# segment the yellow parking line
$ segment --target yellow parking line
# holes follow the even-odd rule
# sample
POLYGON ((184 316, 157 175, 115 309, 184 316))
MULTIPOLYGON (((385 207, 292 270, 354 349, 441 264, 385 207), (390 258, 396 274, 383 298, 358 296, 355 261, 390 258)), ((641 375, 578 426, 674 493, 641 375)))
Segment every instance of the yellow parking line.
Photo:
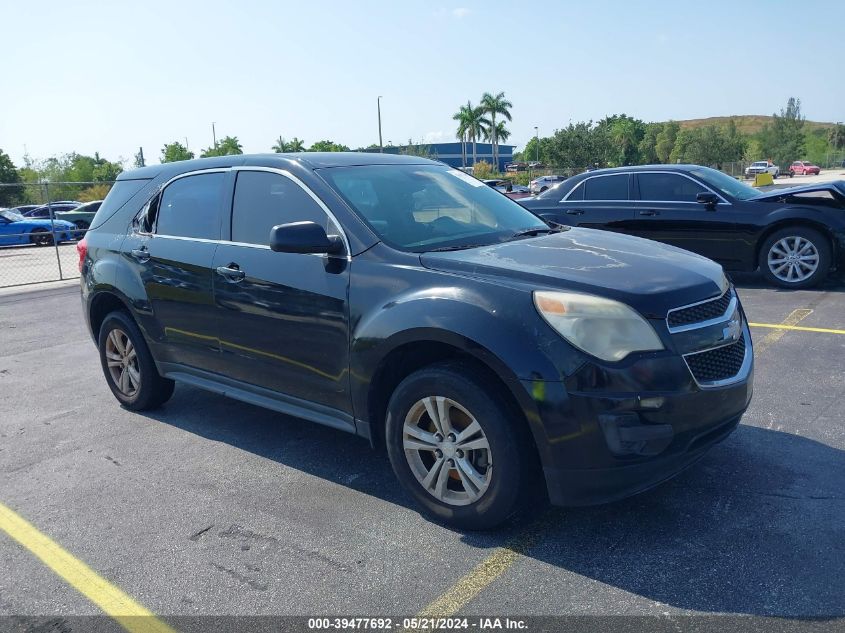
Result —
POLYGON ((534 543, 543 529, 549 525, 552 519, 549 514, 546 518, 538 521, 507 545, 499 547, 436 599, 418 613, 416 617, 420 618, 431 617, 449 617, 457 613, 461 608, 472 600, 483 590, 504 574, 534 543))
POLYGON ((99 575, 84 563, 76 558, 4 504, 0 503, 0 530, 42 561, 50 569, 87 598, 131 633, 176 633, 173 629, 121 590, 99 575))
POLYGON ((776 324, 756 323, 748 323, 752 327, 769 328, 786 330, 825 333, 845 335, 845 330, 822 328, 799 326, 776 324))
POLYGON ((796 326, 796 324, 811 314, 814 310, 807 308, 797 309, 791 312, 784 321, 776 325, 776 329, 768 334, 762 339, 755 343, 756 352, 760 353, 781 339, 785 335, 789 328, 796 326))

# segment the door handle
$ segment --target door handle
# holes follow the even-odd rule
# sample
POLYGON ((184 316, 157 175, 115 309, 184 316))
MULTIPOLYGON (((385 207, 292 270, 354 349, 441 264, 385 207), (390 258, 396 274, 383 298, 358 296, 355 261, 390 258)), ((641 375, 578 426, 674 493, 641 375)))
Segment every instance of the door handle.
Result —
POLYGON ((150 257, 150 253, 146 246, 141 247, 136 249, 131 249, 131 255, 138 261, 142 263, 149 261, 150 257))
POLYGON ((653 210, 643 210, 645 211, 640 211, 639 214, 641 216, 655 216, 659 215, 659 211, 653 210))
POLYGON ((571 215, 583 215, 585 211, 578 209, 568 209, 567 211, 566 209, 566 214, 571 215))
POLYGON ((226 266, 221 266, 216 268, 216 273, 222 276, 228 281, 232 283, 237 283, 241 281, 245 278, 245 274, 236 263, 231 263, 226 266))

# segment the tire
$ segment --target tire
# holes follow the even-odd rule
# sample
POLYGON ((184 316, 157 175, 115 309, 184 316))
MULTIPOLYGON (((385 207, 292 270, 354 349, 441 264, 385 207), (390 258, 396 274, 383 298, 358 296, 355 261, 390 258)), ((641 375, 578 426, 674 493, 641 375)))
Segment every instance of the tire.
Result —
POLYGON ((76 229, 74 232, 75 237, 81 238, 85 233, 89 227, 89 223, 83 220, 78 220, 74 222, 76 229))
POLYGON ((519 509, 521 499, 527 499, 531 495, 522 495, 524 484, 531 479, 531 459, 524 435, 518 432, 515 417, 482 375, 469 365, 445 362, 422 369, 405 378, 395 390, 388 404, 386 424, 386 444, 392 467, 401 484, 429 516, 457 528, 475 530, 495 528, 519 509), (475 432, 468 431, 463 444, 472 444, 475 448, 461 451, 460 433, 457 442, 449 441, 447 430, 429 414, 431 409, 439 419, 443 411, 451 429, 467 429, 478 424, 475 432), (426 475, 433 476, 429 490, 423 485, 426 475), (446 437, 436 435, 442 429, 446 437), (406 433, 411 428, 414 435, 406 433))
POLYGON ((50 246, 54 244, 53 236, 50 232, 42 228, 35 228, 30 233, 30 242, 38 246, 50 246))
POLYGON ((795 172, 791 170, 789 172, 789 178, 793 178, 795 176, 795 172))
POLYGON ((781 287, 794 289, 807 288, 817 285, 828 275, 831 264, 831 248, 829 240, 817 230, 799 226, 777 230, 765 240, 760 250, 759 261, 760 270, 768 282, 781 287), (803 258, 797 259, 789 260, 790 256, 803 258))
POLYGON ((107 383, 117 400, 126 408, 135 411, 142 411, 157 408, 170 399, 174 390, 174 381, 160 376, 155 366, 152 356, 140 330, 132 318, 125 311, 115 311, 107 315, 102 324, 98 338, 98 345, 101 364, 107 383), (130 351, 127 342, 133 347, 130 351), (122 363, 116 366, 109 363, 122 363))

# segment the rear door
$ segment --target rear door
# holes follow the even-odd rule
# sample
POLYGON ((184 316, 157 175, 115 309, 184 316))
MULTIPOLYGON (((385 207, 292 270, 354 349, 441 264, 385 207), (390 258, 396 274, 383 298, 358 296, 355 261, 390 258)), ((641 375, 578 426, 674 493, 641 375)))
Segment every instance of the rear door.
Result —
POLYGON ((159 361, 176 363, 210 371, 218 370, 220 356, 213 310, 212 275, 212 260, 220 238, 222 196, 228 174, 226 169, 202 171, 181 176, 171 181, 149 204, 144 213, 148 219, 141 222, 123 242, 122 255, 134 270, 144 287, 147 304, 137 306, 151 344, 157 348, 154 354, 159 361))
POLYGON ((558 221, 563 224, 623 232, 628 232, 634 217, 635 206, 631 199, 629 173, 617 173, 589 177, 574 187, 559 204, 558 221))
POLYGON ((696 200, 698 193, 712 191, 687 175, 675 172, 657 172, 639 172, 635 174, 636 214, 632 234, 670 244, 705 256, 728 266, 734 265, 741 260, 735 212, 732 206, 720 196, 721 202, 712 209, 696 200))
MULTIPOLYGON (((314 411, 323 407, 351 413, 348 383, 349 351, 349 322, 347 296, 349 281, 348 250, 341 256, 273 252, 269 247, 270 231, 276 225, 300 221, 313 221, 323 226, 330 235, 343 233, 322 202, 300 181, 283 172, 240 167, 236 172, 229 239, 222 241, 214 256, 214 300, 226 376, 285 395, 292 404, 314 411)), ((344 418, 333 413, 328 416, 333 419, 344 418)))

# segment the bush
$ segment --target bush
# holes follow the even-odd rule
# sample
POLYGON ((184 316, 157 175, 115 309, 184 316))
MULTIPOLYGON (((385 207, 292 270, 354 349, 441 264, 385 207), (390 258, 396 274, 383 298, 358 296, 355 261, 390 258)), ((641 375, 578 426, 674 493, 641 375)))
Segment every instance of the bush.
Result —
POLYGON ((491 164, 486 162, 482 160, 474 164, 473 171, 473 176, 479 179, 489 179, 493 177, 493 170, 491 164))

